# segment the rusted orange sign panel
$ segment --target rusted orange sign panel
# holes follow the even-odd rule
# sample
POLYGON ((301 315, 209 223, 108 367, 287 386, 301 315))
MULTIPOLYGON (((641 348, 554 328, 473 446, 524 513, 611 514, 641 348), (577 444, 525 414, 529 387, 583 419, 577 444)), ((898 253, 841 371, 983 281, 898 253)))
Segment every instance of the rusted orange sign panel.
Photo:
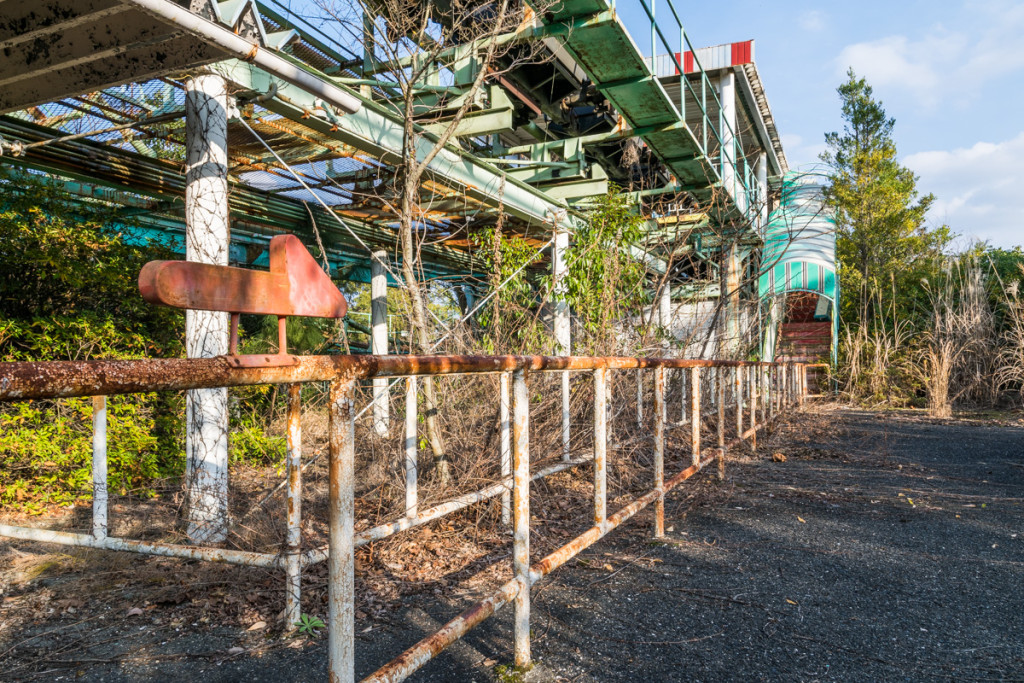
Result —
POLYGON ((279 365, 289 361, 282 358, 286 353, 285 321, 287 316, 343 318, 347 311, 347 303, 343 295, 309 253, 299 239, 293 235, 278 235, 270 241, 270 272, 183 261, 155 261, 145 264, 139 276, 139 289, 142 296, 149 303, 184 309, 231 312, 231 335, 230 352, 233 364, 241 366, 279 365), (238 319, 241 313, 275 315, 279 318, 279 354, 275 356, 236 356, 238 319))

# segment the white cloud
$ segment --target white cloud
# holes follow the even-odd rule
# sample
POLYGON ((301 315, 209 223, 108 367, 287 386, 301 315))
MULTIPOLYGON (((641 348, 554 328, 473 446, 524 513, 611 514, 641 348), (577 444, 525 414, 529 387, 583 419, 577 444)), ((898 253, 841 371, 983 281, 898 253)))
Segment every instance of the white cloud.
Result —
POLYGON ((798 19, 798 25, 806 31, 816 33, 824 30, 826 23, 824 13, 819 10, 812 10, 802 14, 798 19))
POLYGON ((835 62, 837 76, 842 78, 850 66, 875 87, 912 95, 918 103, 928 108, 955 103, 961 105, 969 104, 983 84, 1024 68, 1024 51, 1019 48, 1019 34, 1024 31, 1024 5, 994 1, 968 3, 965 10, 971 18, 970 25, 958 26, 956 30, 949 30, 941 25, 934 25, 923 31, 921 36, 894 35, 849 45, 841 51, 835 62))
POLYGON ((922 152, 908 156, 903 162, 920 176, 919 188, 924 193, 934 193, 937 198, 928 218, 935 224, 948 224, 953 231, 970 238, 989 240, 995 245, 1007 247, 1024 244, 1024 204, 1020 200, 1020 190, 1024 185, 1024 131, 1017 136, 999 143, 980 142, 968 148, 922 152))

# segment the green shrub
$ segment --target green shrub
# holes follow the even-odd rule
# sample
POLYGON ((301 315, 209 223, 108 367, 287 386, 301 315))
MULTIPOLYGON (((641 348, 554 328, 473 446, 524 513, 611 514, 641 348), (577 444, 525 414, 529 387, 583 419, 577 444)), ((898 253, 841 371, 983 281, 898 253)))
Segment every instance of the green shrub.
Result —
MULTIPOLYGON (((71 201, 54 186, 22 174, 0 177, 0 362, 169 357, 182 355, 183 317, 179 312, 147 305, 137 292, 137 273, 148 260, 172 257, 166 249, 144 245, 135 230, 105 206, 71 201)), ((92 400, 88 398, 0 404, 0 503, 32 513, 90 498, 92 400)), ((112 492, 149 495, 152 480, 182 471, 182 415, 181 396, 151 393, 110 398, 108 406, 108 484, 112 492)))

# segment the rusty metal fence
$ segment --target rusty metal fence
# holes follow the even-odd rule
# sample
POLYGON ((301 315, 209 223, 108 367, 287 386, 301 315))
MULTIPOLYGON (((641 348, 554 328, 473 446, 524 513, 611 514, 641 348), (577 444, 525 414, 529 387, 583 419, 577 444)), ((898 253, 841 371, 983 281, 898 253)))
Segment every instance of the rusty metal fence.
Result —
POLYGON ((296 365, 266 368, 232 367, 225 358, 25 363, 0 363, 0 402, 93 396, 93 513, 91 534, 0 524, 0 537, 279 569, 285 574, 285 615, 290 624, 299 621, 302 568, 328 562, 328 669, 331 682, 354 682, 354 552, 357 547, 432 521, 482 501, 501 497, 503 522, 511 525, 513 541, 513 578, 483 600, 364 679, 364 683, 401 681, 506 604, 514 603, 514 658, 518 667, 530 664, 530 586, 654 503, 654 537, 664 536, 664 495, 717 459, 719 477, 723 477, 726 449, 746 441, 754 448, 758 431, 789 407, 801 407, 807 394, 805 365, 653 358, 502 356, 320 356, 297 358, 296 365), (257 385, 288 384, 286 479, 286 540, 279 554, 212 547, 153 542, 109 536, 107 530, 106 396, 132 393, 257 385), (500 372, 501 479, 492 485, 423 510, 418 503, 416 441, 416 377, 500 372), (357 533, 354 529, 355 383, 373 377, 406 377, 405 511, 398 519, 357 533), (653 468, 651 489, 609 516, 607 509, 608 372, 632 370, 653 376, 653 468), (593 452, 531 472, 528 379, 536 372, 589 372, 593 382, 593 452), (530 544, 530 482, 592 462, 593 490, 593 525, 585 532, 531 565, 530 544), (326 381, 329 385, 328 544, 303 551, 301 545, 301 384, 326 381), (666 429, 686 424, 690 425, 690 465, 665 480, 666 429), (669 422, 666 401, 668 372, 677 370, 684 391, 679 421, 669 422), (711 449, 701 446, 701 427, 708 403, 716 410, 717 442, 711 449), (728 440, 725 426, 727 395, 735 409, 735 430, 728 440))

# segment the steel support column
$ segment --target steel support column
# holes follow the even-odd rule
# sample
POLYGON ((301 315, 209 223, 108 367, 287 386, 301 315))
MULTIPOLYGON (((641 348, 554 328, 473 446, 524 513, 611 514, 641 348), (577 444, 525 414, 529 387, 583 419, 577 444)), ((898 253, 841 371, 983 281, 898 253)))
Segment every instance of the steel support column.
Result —
MULTIPOLYGON (((380 250, 372 253, 371 264, 371 351, 375 355, 388 355, 388 316, 387 293, 387 251, 380 250)), ((383 437, 388 433, 390 425, 389 413, 390 409, 388 382, 387 378, 373 378, 373 422, 375 433, 383 437)))
MULTIPOLYGON (((554 284, 554 317, 553 324, 557 353, 561 355, 571 355, 571 331, 569 306, 566 300, 566 281, 567 269, 566 254, 569 244, 569 234, 562 226, 556 226, 552 254, 552 272, 554 284)), ((561 373, 561 430, 563 459, 567 461, 570 457, 570 380, 569 371, 561 373)))

